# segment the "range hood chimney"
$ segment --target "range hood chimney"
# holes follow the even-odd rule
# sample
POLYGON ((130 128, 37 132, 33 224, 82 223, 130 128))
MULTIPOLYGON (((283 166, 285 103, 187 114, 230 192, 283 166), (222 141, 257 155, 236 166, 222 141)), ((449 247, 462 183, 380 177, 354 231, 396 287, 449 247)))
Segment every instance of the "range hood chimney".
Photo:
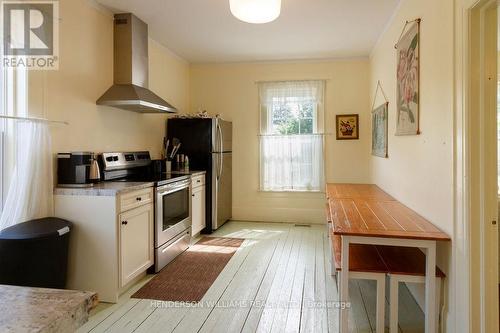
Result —
POLYGON ((114 85, 105 92, 95 103, 99 105, 105 105, 136 112, 147 113, 177 112, 176 108, 164 100, 148 89, 148 29, 147 24, 142 21, 131 13, 114 14, 114 85))

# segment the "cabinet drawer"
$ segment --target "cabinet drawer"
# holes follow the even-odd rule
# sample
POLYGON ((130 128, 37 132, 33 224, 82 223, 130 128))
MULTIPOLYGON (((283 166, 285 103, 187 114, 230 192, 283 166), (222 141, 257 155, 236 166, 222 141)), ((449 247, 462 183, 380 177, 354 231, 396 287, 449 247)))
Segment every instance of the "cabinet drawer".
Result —
POLYGON ((148 188, 146 189, 140 190, 128 193, 121 195, 120 200, 120 212, 122 212, 153 202, 153 188, 148 188))
POLYGON ((205 174, 200 174, 202 175, 197 175, 192 177, 192 187, 195 188, 199 186, 201 186, 205 184, 205 174))

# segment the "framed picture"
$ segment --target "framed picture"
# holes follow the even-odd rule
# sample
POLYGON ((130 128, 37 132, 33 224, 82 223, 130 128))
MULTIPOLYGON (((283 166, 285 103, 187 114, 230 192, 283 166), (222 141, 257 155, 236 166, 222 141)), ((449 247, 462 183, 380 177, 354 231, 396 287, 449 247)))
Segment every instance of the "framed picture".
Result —
POLYGON ((359 139, 359 118, 358 114, 348 114, 344 115, 336 115, 336 136, 337 140, 354 140, 359 139))
POLYGON ((386 158, 388 157, 388 103, 383 104, 372 111, 372 155, 381 157, 386 158))
POLYGON ((420 23, 417 21, 410 26, 410 28, 402 37, 396 46, 397 52, 397 108, 396 131, 396 135, 415 135, 420 134, 419 123, 419 29, 420 23))

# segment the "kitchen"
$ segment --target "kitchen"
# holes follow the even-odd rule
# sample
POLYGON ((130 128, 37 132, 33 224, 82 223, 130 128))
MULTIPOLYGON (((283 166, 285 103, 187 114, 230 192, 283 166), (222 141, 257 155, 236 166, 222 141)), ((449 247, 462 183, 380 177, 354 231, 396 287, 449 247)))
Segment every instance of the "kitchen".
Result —
POLYGON ((176 145, 170 149, 170 139, 165 139, 165 156, 169 159, 151 160, 149 152, 102 153, 96 158, 94 153, 76 152, 58 154, 58 184, 55 190, 55 216, 72 221, 74 230, 70 252, 68 276, 68 288, 79 290, 93 290, 97 292, 101 301, 115 303, 121 294, 146 275, 146 271, 157 273, 189 247, 193 237, 199 237, 200 231, 209 234, 219 228, 231 218, 231 123, 217 118, 170 119, 167 126, 176 126, 169 133, 183 139, 172 138, 176 145), (213 136, 203 147, 201 138, 213 136), (190 165, 194 166, 198 171, 189 170, 190 165), (194 127, 198 136, 191 133, 194 127), (177 155, 181 151, 186 153, 177 155))
MULTIPOLYGON (((1 68, 0 159, 2 216, 0 220, 0 253, 8 253, 0 262, 0 331, 35 332, 148 331, 316 331, 378 331, 399 325, 399 331, 459 331, 455 323, 462 318, 453 306, 460 278, 454 215, 453 144, 453 35, 453 1, 390 0, 349 2, 268 0, 261 11, 244 8, 245 0, 203 1, 74 0, 55 1, 54 46, 56 69, 42 70, 1 68), (413 24, 421 24, 421 132, 413 136, 394 135, 397 123, 396 43, 413 24), (388 102, 387 154, 383 158, 372 155, 373 108, 388 102), (383 246, 422 248, 422 252, 405 252, 411 265, 402 275, 383 246), (370 258, 368 266, 381 262, 377 272, 363 270, 356 258, 370 258), (356 125, 343 134, 338 117, 356 125), (399 313, 394 302, 394 284, 399 298, 399 313), (368 251, 359 244, 378 251, 376 255, 368 251), (382 328, 384 311, 389 319, 382 328), (375 225, 376 232, 362 233, 375 225), (348 244, 362 241, 379 243, 348 244)), ((39 27, 31 33, 45 43, 39 27)), ((2 0, 5 11, 15 5, 2 0)))

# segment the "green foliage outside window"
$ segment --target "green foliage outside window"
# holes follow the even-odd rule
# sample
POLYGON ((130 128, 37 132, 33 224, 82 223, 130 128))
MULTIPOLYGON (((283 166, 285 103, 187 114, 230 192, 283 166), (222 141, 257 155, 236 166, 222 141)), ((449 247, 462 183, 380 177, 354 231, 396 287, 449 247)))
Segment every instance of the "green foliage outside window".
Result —
POLYGON ((272 106, 272 130, 273 134, 289 135, 310 134, 314 134, 314 120, 315 114, 314 105, 312 101, 298 98, 288 98, 286 99, 277 99, 272 106))

